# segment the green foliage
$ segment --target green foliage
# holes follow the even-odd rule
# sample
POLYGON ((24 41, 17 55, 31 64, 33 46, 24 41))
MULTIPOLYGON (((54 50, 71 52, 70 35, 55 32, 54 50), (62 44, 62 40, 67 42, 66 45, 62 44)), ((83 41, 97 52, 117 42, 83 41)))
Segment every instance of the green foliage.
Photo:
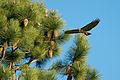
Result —
POLYGON ((70 35, 62 33, 61 33, 56 40, 56 41, 58 44, 62 44, 69 40, 70 39, 70 35))
POLYGON ((7 18, 4 14, 4 11, 1 7, 0 10, 0 16, 1 14, 0 19, 0 35, 4 30, 5 32, 5 29, 7 25, 7 18), (4 27, 3 28, 3 26, 4 26, 4 27))
POLYGON ((62 19, 60 19, 62 18, 58 16, 55 10, 52 10, 48 12, 48 16, 45 17, 47 18, 44 18, 42 23, 44 27, 45 27, 47 31, 61 29, 64 25, 64 23, 62 19))
POLYGON ((98 74, 95 69, 93 69, 89 68, 89 67, 86 62, 86 60, 88 53, 89 47, 87 39, 87 38, 84 34, 82 35, 77 35, 75 38, 74 44, 70 49, 66 55, 66 56, 65 60, 61 61, 57 61, 56 63, 52 65, 51 69, 56 70, 58 73, 63 74, 68 76, 72 74, 73 75, 72 77, 76 80, 98 80, 100 79, 98 74))
POLYGON ((97 69, 93 69, 89 67, 87 68, 86 79, 84 80, 100 80, 100 74, 95 70, 97 69))
POLYGON ((49 71, 43 70, 36 68, 31 68, 31 69, 23 71, 22 72, 20 76, 19 80, 57 80, 55 74, 56 76, 55 71, 49 71))
POLYGON ((34 41, 39 34, 38 30, 36 28, 32 27, 31 27, 26 30, 28 31, 23 32, 20 42, 18 45, 20 48, 20 49, 25 50, 27 50, 25 51, 29 50, 34 47, 34 41))
MULTIPOLYGON (((58 38, 57 36, 57 32, 55 35, 54 32, 54 31, 59 32, 61 28, 65 27, 64 26, 64 23, 62 19, 57 13, 55 10, 48 10, 48 13, 46 13, 46 9, 43 3, 36 2, 32 2, 32 0, 0 0, 0 40, 1 50, 4 50, 0 52, 0 56, 3 55, 4 57, 1 62, 2 62, 1 65, 5 65, 2 67, 6 67, 4 66, 10 67, 9 70, 14 73, 11 75, 15 75, 15 71, 19 69, 22 71, 20 79, 23 80, 28 80, 32 79, 39 80, 37 79, 46 80, 51 77, 51 80, 56 79, 56 78, 51 71, 44 71, 36 69, 29 69, 28 70, 30 62, 34 61, 35 60, 41 60, 47 58, 48 58, 48 51, 51 46, 50 47, 50 42, 52 39, 55 43, 55 47, 51 50, 53 50, 53 56, 59 55, 61 52, 60 44, 64 41, 66 41, 68 40, 66 36, 59 37, 62 35, 60 35, 61 33, 58 34, 58 38), (21 60, 27 55, 28 55, 27 58, 30 58, 29 63, 28 61, 29 64, 21 64, 21 60), (51 35, 49 38, 44 35, 44 33, 50 31, 50 35, 51 35), (27 19, 28 21, 27 26, 24 25, 24 19, 27 19), (26 70, 28 72, 27 75, 23 75, 26 70), (20 64, 19 65, 17 68, 16 64, 20 64), (4 44, 4 43, 7 43, 6 47, 4 44), (40 72, 42 76, 39 76, 40 72), (62 42, 59 44, 60 40, 62 42), (35 74, 36 74, 36 76, 32 76, 35 74), (29 52, 30 56, 28 54, 29 52)), ((15 78, 11 76, 12 80, 13 79, 15 78)), ((1 76, 3 76, 2 73, 1 76)))
POLYGON ((57 61, 53 64, 52 65, 50 68, 50 70, 56 70, 58 74, 59 73, 62 74, 66 74, 65 70, 66 72, 66 68, 67 64, 65 63, 63 62, 65 61, 60 60, 58 61, 57 61))
POLYGON ((64 27, 64 22, 62 18, 58 14, 55 10, 48 10, 46 9, 44 4, 39 2, 32 2, 32 0, 0 0, 0 80, 6 80, 10 79, 14 80, 16 79, 15 75, 17 70, 21 71, 20 77, 19 75, 19 80, 57 80, 56 74, 60 72, 66 75, 68 75, 72 74, 74 78, 74 79, 78 80, 82 79, 83 80, 87 80, 91 79, 92 80, 96 80, 98 79, 97 72, 94 70, 89 69, 86 63, 86 60, 89 48, 87 40, 85 36, 86 35, 76 36, 75 40, 75 44, 72 46, 68 52, 66 60, 62 61, 58 61, 58 63, 54 64, 53 65, 51 69, 47 70, 40 68, 31 68, 30 65, 33 61, 41 61, 40 65, 44 63, 41 62, 48 58, 49 61, 50 56, 54 57, 55 56, 59 56, 61 52, 61 45, 70 39, 70 35, 64 34, 65 33, 60 30, 64 27), (68 67, 70 71, 65 71, 68 67), (27 20, 26 25, 25 24, 25 19, 27 20), (51 53, 49 53, 49 50, 51 50, 51 53))
POLYGON ((1 64, 0 66, 0 79, 3 80, 8 80, 12 74, 10 70, 8 69, 10 68, 4 68, 1 64))
POLYGON ((6 55, 5 60, 9 62, 12 62, 19 63, 22 58, 24 58, 24 53, 22 51, 18 50, 14 51, 16 52, 10 52, 7 54, 6 55))
POLYGON ((73 61, 78 61, 82 62, 86 61, 86 57, 88 53, 89 48, 88 43, 88 42, 85 35, 80 35, 79 37, 79 34, 76 38, 75 43, 76 44, 72 47, 71 48, 69 52, 69 53, 74 55, 73 61))

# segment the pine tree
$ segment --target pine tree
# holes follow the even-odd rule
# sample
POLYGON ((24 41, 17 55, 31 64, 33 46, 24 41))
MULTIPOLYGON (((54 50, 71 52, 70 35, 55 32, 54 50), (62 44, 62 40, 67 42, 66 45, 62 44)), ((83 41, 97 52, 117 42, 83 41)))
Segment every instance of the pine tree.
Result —
POLYGON ((66 75, 67 76, 67 80, 74 80, 72 79, 77 80, 100 80, 100 76, 98 72, 97 73, 96 69, 92 68, 88 65, 87 64, 86 60, 87 58, 89 47, 87 39, 87 38, 84 34, 82 35, 78 35, 75 37, 74 46, 73 44, 71 48, 70 46, 70 49, 66 55, 66 58, 63 60, 58 61, 54 64, 51 66, 51 70, 55 70, 59 73, 63 75, 66 75))
MULTIPOLYGON (((49 10, 45 7, 44 3, 38 2, 32 2, 32 0, 0 0, 0 80, 18 80, 16 79, 23 80, 57 80, 57 71, 54 69, 47 69, 47 70, 40 67, 41 65, 45 64, 46 60, 48 60, 54 57, 55 56, 59 56, 61 52, 61 48, 60 46, 64 43, 70 39, 68 38, 70 38, 68 34, 63 34, 65 33, 60 30, 64 27, 64 22, 62 18, 59 16, 55 10, 49 10), (36 68, 34 68, 30 67, 30 65, 34 62, 35 62, 40 66, 36 68), (20 74, 17 79, 17 73, 19 70, 20 74)), ((85 43, 83 38, 80 38, 80 42, 78 38, 77 46, 73 48, 72 49, 73 53, 70 53, 70 55, 74 56, 74 60, 72 57, 72 64, 68 64, 64 67, 67 69, 62 72, 66 72, 68 76, 68 78, 72 78, 73 77, 78 80, 82 79, 83 80, 83 78, 86 80, 95 80, 97 79, 96 72, 93 68, 93 70, 88 67, 87 66, 85 62, 86 61, 86 57, 85 57, 87 54, 86 49, 88 49, 88 48, 85 43), (78 70, 80 74, 77 73, 78 70), (83 48, 81 51, 81 47, 83 48), (77 50, 76 52, 73 50, 77 50), (96 77, 96 79, 92 78, 96 77), (85 53, 84 51, 85 48, 85 53), (79 69, 80 66, 80 71, 79 69), (82 66, 82 71, 81 69, 82 66)))
MULTIPOLYGON (((60 16, 58 16, 57 12, 54 10, 47 10, 44 5, 43 3, 36 2, 32 2, 32 0, 0 0, 0 46, 1 44, 0 51, 0 61, 2 66, 1 67, 2 69, 9 69, 10 71, 10 75, 7 76, 8 80, 10 78, 13 80, 17 79, 16 76, 16 71, 20 70, 21 72, 20 79, 25 80, 35 79, 37 80, 44 77, 52 75, 51 71, 46 71, 49 73, 44 73, 46 72, 42 70, 37 70, 39 71, 37 73, 35 69, 31 70, 29 66, 32 62, 37 61, 44 61, 44 59, 52 58, 52 57, 60 54, 60 44, 68 39, 68 36, 60 32, 60 30, 64 25, 64 23, 60 16), (40 74, 44 76, 39 76, 38 73, 42 73, 40 74), (33 74, 34 74, 38 75, 33 77, 33 74), (25 62, 25 60, 28 60, 28 62, 25 62), (35 73, 32 73, 33 70, 35 73), (24 60, 24 65, 23 63, 24 60)), ((1 75, 4 75, 6 73, 5 70, 1 71, 1 75)), ((4 80, 6 77, 2 76, 0 78, 4 80)), ((53 78, 52 76, 51 79, 53 78)))

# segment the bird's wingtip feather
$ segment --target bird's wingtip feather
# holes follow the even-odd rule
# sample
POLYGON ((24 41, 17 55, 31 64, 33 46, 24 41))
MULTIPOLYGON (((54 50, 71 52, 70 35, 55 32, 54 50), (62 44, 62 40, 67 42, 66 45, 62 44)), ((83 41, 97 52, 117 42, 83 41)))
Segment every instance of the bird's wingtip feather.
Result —
POLYGON ((100 20, 101 19, 97 18, 93 21, 97 21, 100 22, 100 20))

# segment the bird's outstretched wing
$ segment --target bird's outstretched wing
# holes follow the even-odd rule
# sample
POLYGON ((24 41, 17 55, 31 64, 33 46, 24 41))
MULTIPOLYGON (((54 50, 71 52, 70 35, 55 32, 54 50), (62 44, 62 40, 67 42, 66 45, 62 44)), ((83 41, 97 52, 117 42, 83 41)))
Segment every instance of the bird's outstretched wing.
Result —
POLYGON ((79 33, 79 30, 77 29, 71 29, 73 30, 69 30, 65 31, 65 34, 70 34, 79 33))
POLYGON ((82 30, 87 31, 88 31, 95 27, 100 21, 100 19, 96 19, 94 20, 90 23, 81 28, 82 30))

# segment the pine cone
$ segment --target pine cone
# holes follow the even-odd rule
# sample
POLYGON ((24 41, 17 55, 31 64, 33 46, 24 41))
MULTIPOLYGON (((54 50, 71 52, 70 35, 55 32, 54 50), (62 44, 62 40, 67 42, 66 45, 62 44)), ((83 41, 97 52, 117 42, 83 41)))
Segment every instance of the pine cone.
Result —
POLYGON ((48 55, 51 59, 53 55, 53 52, 50 48, 50 50, 48 50, 48 55))
POLYGON ((3 48, 2 46, 0 49, 0 52, 2 52, 3 48))
POLYGON ((58 36, 59 35, 57 31, 55 29, 54 33, 54 37, 57 38, 58 36))
POLYGON ((47 33, 47 37, 50 37, 51 36, 51 32, 49 30, 47 33))
POLYGON ((46 18, 48 15, 48 10, 46 8, 45 13, 46 18))
POLYGON ((50 41, 50 46, 53 50, 55 46, 55 42, 54 41, 50 41))
POLYGON ((71 71, 71 67, 70 66, 66 66, 66 72, 68 75, 71 71))
POLYGON ((24 29, 26 30, 28 23, 28 19, 26 17, 24 20, 24 29))

